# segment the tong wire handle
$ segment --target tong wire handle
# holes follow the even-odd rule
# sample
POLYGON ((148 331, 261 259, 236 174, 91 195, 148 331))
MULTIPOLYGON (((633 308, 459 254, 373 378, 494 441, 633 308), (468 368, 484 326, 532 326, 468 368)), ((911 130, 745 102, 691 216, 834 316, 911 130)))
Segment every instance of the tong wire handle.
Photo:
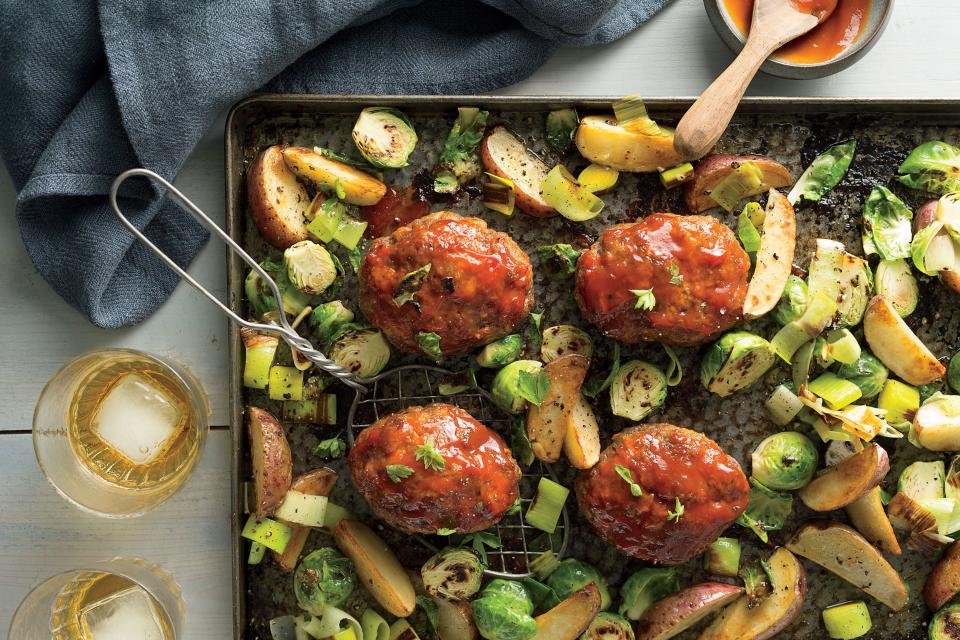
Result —
POLYGON ((181 278, 211 301, 232 321, 239 326, 258 331, 277 335, 303 356, 324 371, 360 393, 365 393, 368 389, 353 372, 329 359, 308 340, 297 333, 290 324, 283 307, 280 291, 276 283, 262 267, 222 229, 197 206, 167 180, 155 172, 144 168, 134 168, 121 173, 112 184, 109 196, 110 204, 116 216, 131 232, 181 278), (204 226, 219 237, 230 249, 241 257, 245 263, 251 267, 269 287, 276 301, 280 325, 249 321, 235 313, 219 299, 190 275, 132 224, 119 208, 117 198, 120 185, 130 177, 142 177, 160 184, 168 193, 170 197, 204 226))

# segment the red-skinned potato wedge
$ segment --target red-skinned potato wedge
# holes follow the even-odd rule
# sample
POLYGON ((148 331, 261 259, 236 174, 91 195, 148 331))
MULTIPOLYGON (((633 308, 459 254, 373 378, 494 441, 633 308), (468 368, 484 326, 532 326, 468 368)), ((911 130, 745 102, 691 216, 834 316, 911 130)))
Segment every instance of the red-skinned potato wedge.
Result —
MULTIPOLYGON (((913 221, 913 229, 915 234, 922 229, 930 225, 936 218, 936 214, 940 200, 935 199, 926 202, 916 210, 913 221)), ((940 272, 940 278, 944 285, 954 292, 960 294, 960 264, 957 271, 944 271, 940 272)))
POLYGON ((699 637, 699 640, 765 640, 774 636, 791 624, 801 610, 805 593, 805 573, 798 559, 787 549, 777 548, 768 560, 772 585, 772 592, 753 608, 749 608, 749 599, 745 595, 724 609, 721 613, 699 637))
POLYGON ((545 462, 554 462, 559 459, 574 410, 580 398, 580 390, 589 366, 589 359, 579 354, 567 354, 543 366, 543 370, 550 379, 551 385, 541 405, 530 404, 527 412, 526 429, 533 453, 539 459, 545 462))
POLYGON ((648 173, 672 167, 682 163, 686 160, 676 152, 673 146, 674 140, 674 129, 660 125, 661 135, 649 135, 629 130, 619 125, 613 116, 589 116, 582 118, 575 135, 575 143, 582 156, 591 162, 621 171, 631 172, 648 173))
POLYGON ((960 544, 955 542, 946 551, 929 575, 923 589, 923 598, 928 607, 933 611, 938 611, 958 593, 960 593, 960 544))
POLYGON ((416 596, 413 583, 393 552, 375 532, 364 524, 356 520, 344 519, 337 524, 333 532, 334 541, 339 549, 354 562, 358 576, 362 584, 380 605, 391 614, 400 617, 405 617, 412 614, 416 605, 416 596))
POLYGON ((283 428, 277 418, 265 410, 248 405, 246 415, 254 482, 255 510, 256 518, 263 518, 271 514, 282 502, 291 485, 292 477, 292 455, 283 428))
POLYGON ((480 640, 479 632, 474 623, 472 610, 468 601, 460 601, 454 602, 438 597, 431 598, 437 606, 438 613, 437 634, 440 640, 480 640))
POLYGON ((535 618, 537 625, 537 633, 532 640, 577 640, 588 627, 600 610, 601 602, 601 596, 596 584, 590 583, 573 593, 550 610, 535 618))
POLYGON ((879 484, 889 471, 889 456, 883 448, 874 443, 868 445, 862 450, 828 469, 799 491, 798 495, 807 507, 815 511, 825 512, 843 508, 857 500, 879 484))
POLYGON ((528 150, 525 143, 501 124, 490 129, 486 134, 481 144, 481 157, 485 171, 513 182, 517 206, 527 214, 537 217, 550 217, 558 215, 557 211, 545 202, 541 194, 542 184, 550 168, 539 158, 528 150))
POLYGON ((946 369, 907 325, 886 297, 878 295, 871 300, 865 313, 863 323, 864 335, 872 353, 895 374, 906 382, 917 386, 932 383, 944 377, 946 369))
POLYGON ((298 242, 309 239, 304 215, 311 201, 305 188, 297 179, 284 160, 281 146, 271 146, 264 150, 256 159, 249 169, 247 177, 248 199, 252 219, 266 241, 277 248, 284 249, 298 242))
POLYGON ((700 621, 723 608, 745 592, 742 587, 716 582, 704 582, 684 589, 658 601, 648 609, 638 623, 636 633, 636 640, 666 640, 680 634, 700 621))
POLYGON ((598 421, 590 405, 582 394, 578 393, 578 398, 569 416, 563 444, 565 453, 571 465, 579 469, 588 469, 593 467, 599 460, 601 449, 598 421))
POLYGON ((386 186, 383 182, 360 170, 322 155, 310 148, 293 146, 284 148, 282 153, 288 167, 298 177, 330 192, 335 188, 337 181, 339 181, 345 194, 343 200, 351 205, 366 206, 376 204, 386 194, 386 186))
MULTIPOLYGON (((338 479, 338 475, 330 468, 319 468, 302 474, 292 481, 291 490, 298 491, 308 495, 329 497, 338 479)), ((283 553, 271 552, 274 560, 280 569, 286 572, 290 572, 294 570, 311 531, 310 527, 289 523, 285 523, 294 531, 283 553)))
POLYGON ((886 513, 882 502, 879 487, 874 487, 861 497, 847 506, 846 511, 851 522, 858 531, 872 544, 887 553, 898 556, 902 554, 902 550, 895 534, 894 530, 886 513))
POLYGON ((765 220, 763 225, 760 248, 757 253, 756 268, 749 284, 743 309, 744 315, 747 319, 757 318, 766 314, 778 304, 792 269, 796 245, 796 219, 794 209, 785 196, 775 189, 771 188, 768 194, 765 220))
POLYGON ((819 520, 804 524, 786 545, 793 553, 804 557, 830 571, 869 594, 896 612, 906 606, 908 598, 908 589, 896 571, 877 550, 867 540, 851 527, 832 521, 819 520))
POLYGON ((753 155, 736 156, 727 154, 713 154, 701 159, 696 166, 694 179, 684 184, 684 200, 691 213, 699 213, 720 206, 709 196, 712 188, 733 172, 742 162, 751 162, 761 170, 762 180, 756 192, 743 194, 744 198, 765 192, 772 188, 786 187, 793 184, 793 178, 784 166, 765 156, 753 155))

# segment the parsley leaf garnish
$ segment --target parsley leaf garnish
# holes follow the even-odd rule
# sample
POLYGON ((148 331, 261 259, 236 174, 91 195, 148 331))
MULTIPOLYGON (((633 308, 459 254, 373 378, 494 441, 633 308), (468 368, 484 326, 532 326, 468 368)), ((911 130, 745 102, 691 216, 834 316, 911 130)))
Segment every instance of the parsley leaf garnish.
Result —
POLYGON ((638 484, 634 482, 631 471, 623 465, 616 464, 615 467, 616 472, 630 487, 631 494, 635 497, 640 497, 643 493, 642 489, 638 484))
POLYGON ((667 517, 668 521, 678 522, 684 514, 685 508, 677 496, 675 499, 675 508, 673 511, 669 511, 667 517))
POLYGON ((399 483, 404 479, 414 474, 414 469, 402 464, 391 464, 386 466, 386 472, 390 480, 395 483, 399 483))
POLYGON ((670 284, 676 285, 680 285, 683 281, 683 277, 680 273, 679 267, 676 262, 671 262, 669 265, 669 271, 671 275, 670 284))
POLYGON ((323 440, 315 446, 314 453, 324 460, 331 460, 339 458, 345 453, 347 446, 345 442, 340 437, 336 437, 323 440))
POLYGON ((630 292, 634 294, 637 298, 635 305, 635 309, 648 310, 652 310, 656 304, 656 299, 652 289, 631 289, 630 292))
POLYGON ((541 368, 537 372, 533 373, 524 370, 520 370, 518 376, 518 394, 525 399, 538 406, 542 404, 546 397, 551 387, 551 380, 545 371, 541 368))
POLYGON ((484 564, 488 565, 487 546, 491 549, 500 549, 502 544, 498 534, 487 531, 480 531, 464 537, 461 544, 465 546, 469 544, 480 557, 484 564))
POLYGON ((422 463, 425 469, 433 469, 442 472, 445 468, 445 460, 435 448, 433 436, 428 436, 423 444, 416 447, 415 456, 416 460, 422 463))

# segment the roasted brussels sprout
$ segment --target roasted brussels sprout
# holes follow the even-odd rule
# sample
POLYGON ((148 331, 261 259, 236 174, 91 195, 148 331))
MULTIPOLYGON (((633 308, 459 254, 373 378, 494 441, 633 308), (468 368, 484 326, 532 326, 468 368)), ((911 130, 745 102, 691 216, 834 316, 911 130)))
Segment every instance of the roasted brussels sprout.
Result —
POLYGON ((766 373, 776 361, 776 356, 769 343, 764 339, 748 332, 736 331, 724 335, 707 350, 701 363, 701 382, 707 390, 723 397, 750 386, 766 373))
POLYGON ((476 361, 478 366, 486 368, 501 368, 517 360, 522 351, 523 345, 522 337, 518 334, 511 334, 487 345, 476 355, 476 361))
POLYGON ((546 578, 546 584, 556 592, 558 597, 562 600, 587 584, 594 583, 597 587, 601 596, 601 610, 605 610, 610 606, 611 600, 607 584, 605 579, 596 568, 585 562, 572 558, 568 558, 561 561, 556 569, 546 578))
POLYGON ((476 151, 483 136, 489 112, 473 107, 459 107, 457 117, 446 140, 439 159, 439 164, 434 173, 434 190, 440 193, 456 193, 460 186, 478 177, 482 172, 481 162, 476 151))
POLYGON ((796 182, 788 195, 788 199, 791 204, 796 205, 800 202, 815 202, 835 187, 843 178, 852 161, 856 147, 856 140, 850 139, 830 147, 816 157, 796 182))
POLYGON ((421 569, 421 574, 425 589, 430 595, 452 600, 464 600, 470 598, 479 591, 482 583, 484 567, 476 553, 467 548, 446 548, 437 553, 425 562, 421 569))
POLYGON ((575 272, 577 263, 581 252, 570 245, 562 244, 544 245, 537 247, 537 252, 542 270, 548 279, 555 280, 564 280, 572 276, 575 272))
POLYGON ((619 615, 605 611, 601 611, 593 620, 585 632, 580 638, 580 640, 634 640, 635 636, 633 629, 629 621, 619 615))
POLYGON ((882 260, 878 265, 875 272, 875 287, 877 294, 886 296, 894 308, 901 317, 907 317, 916 309, 919 299, 919 290, 917 281, 908 262, 904 258, 895 260, 882 260))
POLYGON ((329 607, 339 607, 344 604, 357 586, 357 576, 353 562, 332 547, 324 547, 310 553, 301 560, 295 571, 294 578, 294 590, 299 606, 311 614, 320 615, 323 610, 329 607))
POLYGON ((649 607, 657 601, 679 590, 679 582, 676 569, 672 567, 665 567, 655 568, 651 567, 638 570, 627 579, 620 590, 620 594, 623 601, 618 610, 619 614, 631 620, 639 620, 649 607))
POLYGON ((780 325, 785 325, 800 318, 806 309, 808 300, 808 287, 806 281, 799 277, 791 274, 788 279, 779 303, 774 310, 773 317, 780 325))
POLYGON ((960 191, 960 149, 942 141, 929 141, 915 148, 898 168, 898 180, 907 187, 940 195, 960 191))
POLYGON ((947 371, 947 377, 946 377, 948 384, 956 393, 960 393, 960 352, 956 353, 950 361, 947 371))
POLYGON ((928 632, 929 640, 954 640, 958 637, 957 630, 960 629, 960 602, 949 603, 935 613, 929 625, 928 632))
POLYGON ((793 498, 791 494, 778 492, 766 487, 751 476, 750 481, 751 486, 748 505, 746 511, 737 518, 736 523, 752 530, 764 543, 768 542, 767 531, 781 530, 792 512, 793 498))
POLYGON ((863 233, 862 237, 865 255, 879 254, 882 260, 892 260, 911 257, 911 244, 912 234, 911 221, 914 215, 902 200, 884 186, 875 186, 864 204, 863 221, 863 233))
POLYGON ((760 443, 754 451, 751 459, 753 476, 764 486, 777 490, 795 490, 806 486, 813 477, 818 467, 819 457, 818 451, 811 440, 799 432, 787 431, 769 436, 760 443))
POLYGON ((479 597, 470 603, 477 629, 482 637, 488 640, 528 640, 537 634, 537 624, 533 617, 534 606, 529 593, 524 585, 518 582, 494 578, 481 592, 479 597))
POLYGON ((381 331, 375 328, 363 327, 349 327, 342 327, 339 336, 335 336, 328 350, 328 357, 338 364, 350 370, 360 377, 367 378, 374 376, 382 371, 389 361, 391 353, 389 345, 381 331))
POLYGON ((520 414, 527 405, 527 401, 520 393, 520 372, 525 371, 531 374, 536 374, 542 369, 542 363, 531 360, 517 360, 507 365, 498 371, 491 384, 490 390, 495 403, 505 411, 515 415, 520 414))
POLYGON ((593 344, 589 335, 580 328, 570 325, 556 325, 543 330, 543 339, 541 347, 541 358, 544 363, 549 363, 564 355, 574 353, 582 355, 588 358, 593 355, 593 344))
POLYGON ((621 366, 613 377, 609 392, 611 412, 615 415, 637 421, 641 420, 666 401, 668 386, 668 378, 659 368, 649 363, 638 360, 631 360, 621 366))
POLYGON ((837 325, 841 327, 848 327, 855 326, 861 322, 872 294, 874 277, 866 260, 843 251, 839 261, 838 272, 836 276, 839 281, 840 288, 837 325))
MULTIPOLYGON (((283 264, 267 260, 259 264, 275 282, 280 292, 284 310, 288 315, 295 316, 301 312, 311 301, 312 296, 301 291, 294 286, 289 279, 286 268, 283 264)), ((276 302, 270 289, 255 270, 251 270, 245 281, 245 294, 255 314, 261 315, 276 308, 276 302)))
POLYGON ((354 313, 343 305, 339 300, 334 300, 315 307, 309 319, 310 326, 314 328, 321 343, 327 343, 340 329, 354 320, 354 313))
POLYGON ((867 351, 862 351, 857 361, 852 364, 839 366, 835 371, 836 375, 856 384, 862 392, 862 399, 871 399, 879 394, 888 378, 888 371, 881 361, 867 351))
POLYGON ((407 165, 409 157, 417 144, 418 138, 412 124, 405 114, 393 107, 369 107, 362 110, 353 128, 352 136, 362 156, 373 165, 380 168, 399 168, 407 165))
POLYGON ((575 109, 563 109, 549 112, 546 119, 546 140, 551 147, 560 154, 564 153, 573 139, 574 134, 579 124, 579 118, 575 109))
POLYGON ((322 245, 306 240, 290 246, 283 252, 289 280, 297 289, 308 295, 318 295, 328 288, 336 279, 338 272, 336 265, 330 253, 322 245))

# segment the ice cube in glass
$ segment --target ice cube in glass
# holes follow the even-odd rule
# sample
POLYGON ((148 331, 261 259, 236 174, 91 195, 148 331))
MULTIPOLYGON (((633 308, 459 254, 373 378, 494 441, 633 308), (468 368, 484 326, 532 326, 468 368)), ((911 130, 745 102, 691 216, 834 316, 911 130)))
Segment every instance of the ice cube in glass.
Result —
POLYGON ((129 373, 119 380, 100 403, 92 423, 92 429, 109 447, 136 464, 147 464, 163 453, 169 440, 176 435, 182 416, 182 407, 163 390, 146 378, 135 373, 129 373))
POLYGON ((136 585, 115 593, 84 608, 80 614, 81 627, 87 640, 164 640, 165 635, 152 598, 142 587, 136 585))

